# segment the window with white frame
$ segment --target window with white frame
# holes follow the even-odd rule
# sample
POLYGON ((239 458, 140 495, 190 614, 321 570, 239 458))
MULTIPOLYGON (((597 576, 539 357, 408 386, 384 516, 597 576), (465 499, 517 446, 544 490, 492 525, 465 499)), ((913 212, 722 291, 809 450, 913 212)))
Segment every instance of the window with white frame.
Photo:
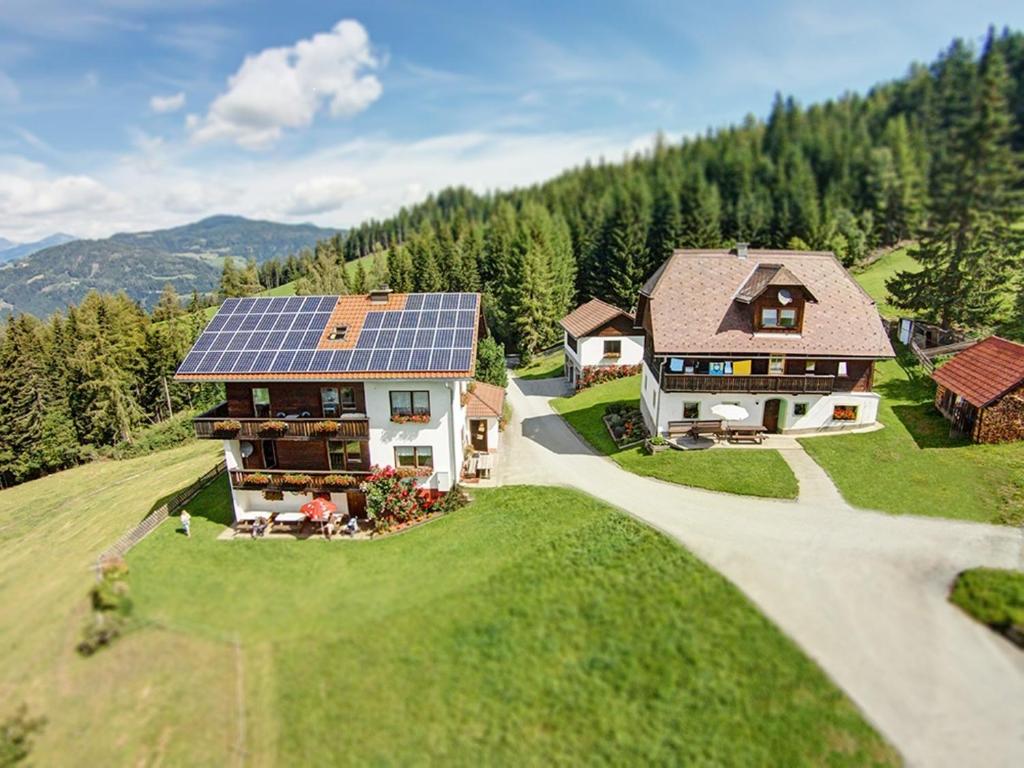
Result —
POLYGON ((433 468, 433 454, 432 447, 426 446, 400 446, 395 448, 395 462, 397 467, 416 468, 433 468))

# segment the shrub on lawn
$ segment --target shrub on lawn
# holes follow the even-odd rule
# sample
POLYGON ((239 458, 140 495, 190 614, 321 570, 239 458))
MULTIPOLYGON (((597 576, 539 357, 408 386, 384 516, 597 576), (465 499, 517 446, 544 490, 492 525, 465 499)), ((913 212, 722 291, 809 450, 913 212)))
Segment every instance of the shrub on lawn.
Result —
POLYGON ((46 717, 38 717, 34 718, 29 716, 27 705, 23 704, 17 708, 13 714, 0 723, 0 766, 12 766, 27 759, 30 753, 32 745, 31 738, 33 734, 42 729, 46 722, 46 717))
POLYGON ((638 375, 641 371, 641 365, 622 365, 618 366, 585 366, 577 383, 577 390, 585 389, 595 385, 618 379, 638 375))
POLYGON ((105 447, 97 450, 95 455, 116 459, 128 459, 179 446, 194 439, 194 432, 191 413, 183 412, 173 417, 133 432, 131 442, 125 441, 113 446, 105 447))
POLYGON ((123 558, 105 561, 101 566, 100 578, 90 591, 91 612, 83 632, 83 637, 77 647, 78 652, 84 656, 90 656, 103 647, 109 645, 123 633, 132 612, 132 604, 127 580, 128 568, 123 558))

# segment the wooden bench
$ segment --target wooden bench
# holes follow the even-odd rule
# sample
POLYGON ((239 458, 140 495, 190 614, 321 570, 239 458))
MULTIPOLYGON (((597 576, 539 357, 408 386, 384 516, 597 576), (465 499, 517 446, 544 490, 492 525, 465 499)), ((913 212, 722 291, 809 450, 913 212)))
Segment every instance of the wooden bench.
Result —
POLYGON ((711 436, 717 439, 726 434, 721 420, 691 420, 687 421, 670 421, 668 425, 667 436, 673 438, 688 436, 696 439, 705 436, 711 436))
POLYGON ((732 442, 752 442, 758 444, 762 443, 767 430, 764 426, 758 425, 753 426, 736 426, 728 428, 728 439, 732 442))

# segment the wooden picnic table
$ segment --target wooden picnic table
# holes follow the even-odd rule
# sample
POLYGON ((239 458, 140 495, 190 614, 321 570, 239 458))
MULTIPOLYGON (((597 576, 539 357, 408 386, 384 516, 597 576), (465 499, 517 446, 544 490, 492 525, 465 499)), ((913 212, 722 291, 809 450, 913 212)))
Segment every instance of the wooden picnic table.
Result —
POLYGON ((767 432, 767 428, 761 425, 744 426, 730 426, 727 431, 729 440, 733 442, 753 442, 759 444, 763 442, 764 436, 767 432))

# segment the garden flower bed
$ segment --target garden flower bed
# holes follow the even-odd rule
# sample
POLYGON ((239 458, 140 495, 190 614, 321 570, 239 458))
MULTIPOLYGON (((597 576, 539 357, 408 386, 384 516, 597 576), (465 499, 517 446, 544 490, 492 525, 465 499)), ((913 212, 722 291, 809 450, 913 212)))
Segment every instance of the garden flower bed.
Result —
POLYGON ((641 413, 638 408, 626 403, 613 403, 606 407, 603 420, 609 434, 618 448, 626 448, 644 441, 649 436, 641 413))

